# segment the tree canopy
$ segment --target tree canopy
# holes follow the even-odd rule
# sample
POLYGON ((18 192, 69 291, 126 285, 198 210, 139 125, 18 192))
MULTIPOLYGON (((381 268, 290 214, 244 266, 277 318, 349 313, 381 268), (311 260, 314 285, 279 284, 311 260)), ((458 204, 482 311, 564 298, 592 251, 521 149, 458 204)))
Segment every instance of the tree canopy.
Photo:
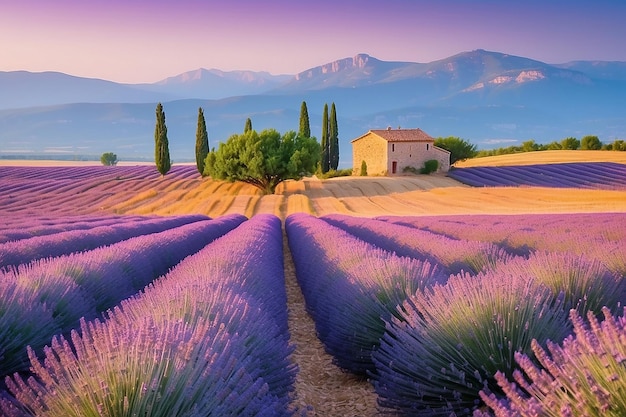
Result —
POLYGON ((582 138, 580 147, 584 150, 598 150, 602 149, 602 144, 598 136, 592 135, 587 135, 582 138))
POLYGON ((450 163, 451 165, 458 161, 459 161, 474 157, 477 153, 477 147, 474 145, 460 138, 451 136, 446 138, 439 138, 435 139, 434 145, 447 150, 450 152, 450 163))
POLYGON ((118 162, 116 153, 111 152, 106 152, 101 155, 101 161, 102 165, 109 166, 115 166, 118 162))
POLYGON ((295 131, 289 131, 282 135, 276 129, 267 129, 257 133, 254 129, 242 134, 234 134, 226 142, 220 143, 218 149, 208 153, 205 166, 205 174, 215 179, 231 181, 241 181, 252 185, 262 190, 264 194, 273 194, 277 185, 288 179, 299 179, 314 172, 319 161, 320 151, 319 143, 315 137, 308 138, 296 135, 295 131))
POLYGON ((568 137, 564 139, 563 139, 560 144, 562 149, 571 150, 575 150, 579 149, 580 145, 580 141, 577 138, 573 137, 568 137))

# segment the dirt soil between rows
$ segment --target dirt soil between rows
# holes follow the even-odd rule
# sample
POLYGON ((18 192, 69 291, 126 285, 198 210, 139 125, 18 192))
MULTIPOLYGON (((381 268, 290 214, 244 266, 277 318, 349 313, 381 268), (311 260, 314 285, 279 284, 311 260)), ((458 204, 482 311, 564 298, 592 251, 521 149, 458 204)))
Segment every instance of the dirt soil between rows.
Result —
POLYGON ((324 349, 323 345, 317 336, 314 322, 306 311, 304 299, 296 279, 295 268, 287 242, 285 234, 283 240, 284 266, 289 314, 288 322, 291 335, 291 341, 295 346, 293 358, 300 368, 296 380, 295 404, 301 416, 340 417, 369 417, 382 415, 377 406, 376 400, 377 396, 371 383, 365 379, 359 378, 342 370, 332 363, 332 358, 324 349))

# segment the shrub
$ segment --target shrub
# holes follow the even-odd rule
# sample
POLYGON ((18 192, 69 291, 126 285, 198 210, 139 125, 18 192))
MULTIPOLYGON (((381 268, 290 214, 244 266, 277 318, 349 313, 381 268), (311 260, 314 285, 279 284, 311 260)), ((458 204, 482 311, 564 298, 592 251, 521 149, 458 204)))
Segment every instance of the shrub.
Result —
POLYGON ((392 318, 380 343, 380 348, 372 355, 377 373, 372 375, 381 406, 394 409, 404 415, 446 415, 467 416, 480 405, 480 390, 498 388, 493 376, 498 370, 509 377, 513 371, 515 351, 529 353, 532 338, 542 341, 553 338, 561 338, 568 334, 567 315, 554 295, 548 288, 536 284, 527 276, 503 275, 487 273, 476 276, 458 275, 451 277, 446 285, 439 285, 408 298, 401 308, 401 318, 392 318))
POLYGON ((411 166, 405 166, 402 170, 403 173, 409 173, 409 172, 414 174, 418 174, 418 170, 415 167, 411 166))
POLYGON ((325 179, 337 177, 347 176, 351 176, 352 174, 352 169, 343 169, 341 170, 329 170, 328 172, 324 173, 319 172, 315 174, 320 178, 325 179))
MULTIPOLYGON (((574 334, 564 339, 561 347, 551 342, 547 343, 549 354, 533 339, 532 350, 543 368, 537 367, 529 357, 522 353, 516 353, 515 358, 522 370, 516 370, 513 374, 514 384, 501 372, 496 373, 496 380, 506 395, 506 399, 499 399, 487 390, 481 391, 481 397, 489 407, 495 411, 496 416, 607 416, 626 416, 626 368, 624 364, 626 356, 626 308, 621 318, 614 318, 608 308, 602 308, 605 319, 601 324, 590 310, 587 315, 590 326, 586 326, 582 319, 574 309, 570 310, 570 318, 574 326, 574 334)), ((489 416, 485 411, 476 416, 489 416)))
POLYGON ((421 174, 429 174, 437 171, 439 164, 438 160, 429 160, 425 162, 424 167, 421 168, 420 171, 421 174))
POLYGON ((360 176, 367 176, 367 165, 365 160, 362 160, 360 172, 360 176))

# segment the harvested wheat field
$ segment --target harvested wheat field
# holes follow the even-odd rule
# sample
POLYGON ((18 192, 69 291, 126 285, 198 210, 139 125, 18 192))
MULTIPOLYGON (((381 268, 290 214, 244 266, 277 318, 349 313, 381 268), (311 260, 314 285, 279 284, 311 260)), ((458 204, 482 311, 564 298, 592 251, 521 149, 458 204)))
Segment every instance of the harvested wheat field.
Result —
MULTIPOLYGON (((252 186, 242 183, 229 183, 201 177, 188 166, 174 166, 171 172, 163 177, 145 170, 133 170, 127 164, 116 167, 98 167, 101 173, 97 179, 75 176, 72 171, 39 171, 48 167, 68 169, 100 165, 96 163, 17 162, 0 160, 0 183, 5 191, 0 201, 0 217, 6 220, 14 213, 37 215, 65 215, 69 201, 73 214, 169 215, 202 214, 214 217, 235 213, 250 217, 262 213, 274 214, 283 220, 292 214, 302 212, 319 216, 336 213, 365 217, 392 215, 430 216, 441 215, 603 212, 626 212, 626 189, 609 189, 530 187, 470 187, 442 174, 389 177, 345 177, 323 180, 313 177, 281 183, 274 195, 265 196, 252 186), (11 173, 8 169, 16 165, 32 168, 26 176, 23 172, 11 173), (55 179, 54 172, 62 172, 65 177, 55 179), (42 179, 33 183, 33 177, 42 179)), ((301 416, 374 416, 379 414, 374 389, 368 381, 354 377, 335 366, 316 335, 314 323, 305 310, 304 300, 295 278, 295 268, 286 242, 284 251, 289 313, 289 327, 295 348, 294 357, 300 368, 296 381, 296 404, 301 410, 301 416)), ((573 162, 610 162, 626 164, 626 152, 594 151, 545 151, 467 160, 456 165, 461 167, 551 164, 573 162)))

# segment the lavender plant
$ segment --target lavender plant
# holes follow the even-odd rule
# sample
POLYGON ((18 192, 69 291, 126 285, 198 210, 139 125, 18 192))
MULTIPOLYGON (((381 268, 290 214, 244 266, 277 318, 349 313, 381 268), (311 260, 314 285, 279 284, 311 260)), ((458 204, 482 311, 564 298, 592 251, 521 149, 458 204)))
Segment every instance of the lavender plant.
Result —
POLYGON ((44 304, 38 302, 31 292, 22 292, 16 282, 5 279, 0 276, 0 375, 4 375, 17 369, 27 368, 28 362, 25 350, 25 346, 30 343, 42 346, 50 340, 51 335, 61 331, 53 316, 53 311, 44 304))
POLYGON ((493 376, 498 370, 509 376, 513 373, 515 351, 529 352, 532 338, 542 341, 568 335, 567 315, 553 293, 546 287, 537 285, 530 277, 487 273, 482 273, 474 277, 465 274, 452 277, 445 285, 439 285, 408 298, 399 310, 402 318, 392 318, 378 348, 372 356, 377 371, 371 374, 381 406, 396 411, 402 415, 467 416, 480 406, 479 390, 486 388, 493 389, 498 386, 493 376))
POLYGON ((624 302, 623 296, 626 289, 626 280, 612 273, 598 260, 580 254, 537 251, 527 258, 517 257, 497 266, 494 271, 502 274, 529 275, 539 282, 547 286, 556 294, 562 292, 564 296, 564 308, 568 310, 575 307, 581 315, 586 315, 587 311, 600 311, 604 305, 617 312, 620 302, 624 302))
POLYGON ((237 415, 288 416, 295 412, 290 404, 297 366, 289 358, 293 350, 286 327, 286 303, 283 270, 265 266, 282 265, 281 222, 274 216, 256 216, 184 260, 168 274, 106 314, 106 321, 81 322, 81 333, 72 332, 71 341, 55 336, 51 347, 45 347, 45 362, 39 362, 31 348, 29 353, 35 375, 25 381, 19 374, 5 381, 26 412, 38 415, 82 416, 86 415, 119 416, 144 415, 156 416, 237 415), (278 298, 282 303, 280 314, 271 298, 278 298))
MULTIPOLYGON (((566 214, 485 215, 420 217, 422 216, 385 216, 377 218, 385 221, 421 229, 460 240, 476 240, 495 243, 516 255, 527 256, 535 250, 540 250, 582 253, 605 260, 601 255, 605 253, 604 246, 612 244, 622 248, 626 241, 626 213, 572 213, 566 214)), ((615 253, 617 259, 621 254, 623 260, 623 251, 615 253)), ((607 262, 607 267, 616 272, 607 262)))
POLYGON ((422 230, 370 219, 363 219, 345 215, 334 214, 321 217, 326 221, 349 232, 357 237, 388 251, 394 252, 400 256, 405 256, 437 264, 450 273, 471 272, 476 273, 512 256, 503 249, 491 243, 468 240, 462 241, 422 230))
POLYGON ((308 309, 314 319, 319 338, 338 366, 357 374, 364 374, 373 368, 371 356, 385 330, 385 321, 398 312, 395 307, 409 296, 437 282, 443 282, 447 277, 430 264, 409 258, 402 258, 362 241, 340 229, 312 216, 304 214, 293 214, 286 219, 286 229, 296 268, 296 275, 302 289, 308 309))
POLYGON ((28 263, 34 260, 65 255, 75 252, 80 252, 111 244, 137 236, 160 232, 190 223, 202 220, 208 220, 208 217, 201 215, 185 215, 162 219, 158 218, 145 221, 133 222, 129 224, 124 223, 113 226, 101 226, 86 230, 73 230, 54 234, 35 237, 0 244, 0 267, 5 267, 28 263))
POLYGON ((136 237, 113 245, 82 253, 36 261, 30 264, 9 269, 0 275, 0 289, 4 295, 0 301, 0 334, 7 333, 7 338, 0 338, 0 354, 4 355, 0 368, 3 374, 18 370, 28 363, 24 347, 28 344, 37 351, 45 345, 55 333, 66 332, 77 325, 81 316, 90 319, 138 291, 157 277, 164 274, 186 256, 193 254, 213 240, 227 233, 247 218, 240 215, 229 215, 216 219, 196 222, 163 232, 136 237))
MULTIPOLYGON (((577 311, 572 308, 570 316, 574 329, 574 334, 564 339, 561 346, 551 342, 547 343, 547 351, 533 339, 532 349, 541 366, 537 365, 527 354, 516 352, 515 359, 521 369, 515 370, 512 379, 501 372, 497 373, 495 377, 506 398, 499 398, 493 393, 487 390, 481 391, 480 396, 497 417, 512 416, 612 416, 616 417, 626 415, 626 323, 626 307, 621 317, 614 317, 606 306, 602 311, 605 319, 600 323, 592 311, 587 312, 588 326, 577 311)), ((492 415, 487 411, 476 413, 476 417, 486 417, 492 415)))
POLYGON ((30 348, 29 355, 35 376, 25 380, 17 374, 6 380, 7 386, 26 411, 36 416, 55 415, 72 417, 95 416, 141 416, 250 415, 261 413, 264 408, 277 409, 276 398, 271 396, 263 379, 253 379, 245 369, 246 360, 234 346, 243 346, 238 335, 227 333, 219 322, 196 321, 193 327, 181 321, 166 321, 157 324, 149 318, 123 324, 118 321, 113 326, 97 321, 81 324, 81 336, 73 330, 71 342, 62 337, 54 338, 51 346, 45 349, 45 363, 41 363, 30 348))

